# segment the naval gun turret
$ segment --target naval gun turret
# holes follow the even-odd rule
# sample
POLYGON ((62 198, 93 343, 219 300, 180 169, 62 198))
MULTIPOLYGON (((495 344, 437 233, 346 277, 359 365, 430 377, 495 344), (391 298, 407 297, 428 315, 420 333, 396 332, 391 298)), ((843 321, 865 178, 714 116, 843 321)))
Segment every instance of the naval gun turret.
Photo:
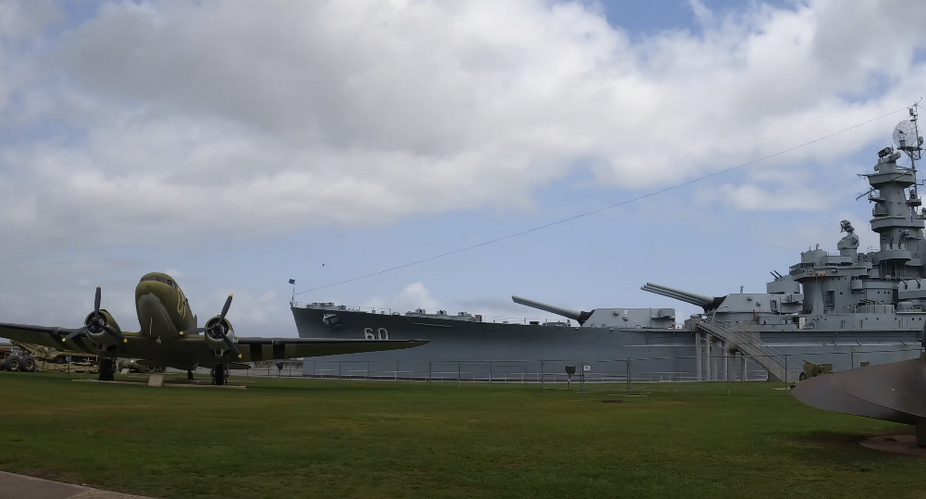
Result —
POLYGON ((596 308, 590 311, 579 311, 546 304, 512 295, 512 299, 515 303, 546 311, 564 317, 578 321, 579 325, 585 327, 638 328, 671 329, 675 327, 675 310, 670 308, 596 308))
POLYGON ((641 289, 650 292, 702 307, 706 314, 718 308, 726 298, 726 296, 714 297, 687 292, 664 286, 647 282, 641 289))
POLYGON ((542 310, 564 317, 578 321, 580 325, 584 324, 594 311, 590 312, 572 310, 550 305, 512 295, 512 299, 515 303, 542 310))
POLYGON ((730 322, 749 322, 760 325, 773 325, 784 326, 793 322, 790 317, 782 318, 801 312, 803 296, 799 291, 799 283, 790 276, 775 275, 775 280, 767 284, 767 293, 733 293, 723 296, 714 297, 687 292, 651 283, 648 283, 640 289, 702 307, 704 313, 712 315, 715 319, 730 322))

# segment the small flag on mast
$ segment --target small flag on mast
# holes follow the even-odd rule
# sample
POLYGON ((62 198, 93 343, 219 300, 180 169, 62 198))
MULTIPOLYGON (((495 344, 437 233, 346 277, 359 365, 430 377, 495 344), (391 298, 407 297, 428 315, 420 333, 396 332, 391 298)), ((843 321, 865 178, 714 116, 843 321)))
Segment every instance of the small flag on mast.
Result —
POLYGON ((296 279, 289 279, 289 284, 294 285, 296 281, 294 280, 296 279))

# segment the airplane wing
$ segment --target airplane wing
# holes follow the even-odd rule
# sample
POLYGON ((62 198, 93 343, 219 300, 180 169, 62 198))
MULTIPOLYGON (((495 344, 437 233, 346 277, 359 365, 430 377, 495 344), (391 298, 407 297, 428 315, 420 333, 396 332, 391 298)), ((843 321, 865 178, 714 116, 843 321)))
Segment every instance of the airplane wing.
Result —
POLYGON ((84 338, 77 338, 70 341, 66 344, 62 344, 62 339, 76 328, 62 328, 20 324, 0 323, 0 337, 35 344, 74 351, 97 354, 97 350, 93 344, 84 338))
MULTIPOLYGON (((217 363, 265 361, 314 356, 334 355, 409 348, 427 344, 426 340, 380 340, 346 339, 340 340, 301 338, 237 338, 237 345, 242 355, 241 359, 217 359, 206 344, 202 335, 190 335, 179 340, 158 344, 153 340, 138 333, 122 332, 128 342, 115 344, 113 353, 116 357, 139 359, 150 365, 190 369, 196 366, 211 367, 217 363)), ((62 349, 88 353, 96 355, 100 353, 95 344, 82 335, 62 343, 63 338, 76 329, 5 323, 0 323, 0 337, 62 349)))

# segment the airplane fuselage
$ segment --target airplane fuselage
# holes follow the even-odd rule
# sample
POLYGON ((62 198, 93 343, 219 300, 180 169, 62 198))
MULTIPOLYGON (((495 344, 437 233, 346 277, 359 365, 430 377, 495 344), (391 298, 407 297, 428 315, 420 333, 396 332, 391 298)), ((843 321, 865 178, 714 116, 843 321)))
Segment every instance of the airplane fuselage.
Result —
POLYGON ((172 341, 182 337, 184 331, 195 329, 197 320, 192 312, 187 299, 182 290, 168 274, 153 272, 142 277, 135 290, 135 300, 141 334, 149 338, 162 341, 172 341))

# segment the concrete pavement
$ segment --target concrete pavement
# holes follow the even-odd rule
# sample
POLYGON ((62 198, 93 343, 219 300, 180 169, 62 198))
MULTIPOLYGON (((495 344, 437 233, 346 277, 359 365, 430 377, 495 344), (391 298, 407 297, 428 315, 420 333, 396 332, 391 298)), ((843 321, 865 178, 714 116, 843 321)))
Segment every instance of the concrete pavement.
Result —
POLYGON ((0 471, 0 499, 153 499, 145 497, 95 489, 88 487, 46 480, 0 471))

